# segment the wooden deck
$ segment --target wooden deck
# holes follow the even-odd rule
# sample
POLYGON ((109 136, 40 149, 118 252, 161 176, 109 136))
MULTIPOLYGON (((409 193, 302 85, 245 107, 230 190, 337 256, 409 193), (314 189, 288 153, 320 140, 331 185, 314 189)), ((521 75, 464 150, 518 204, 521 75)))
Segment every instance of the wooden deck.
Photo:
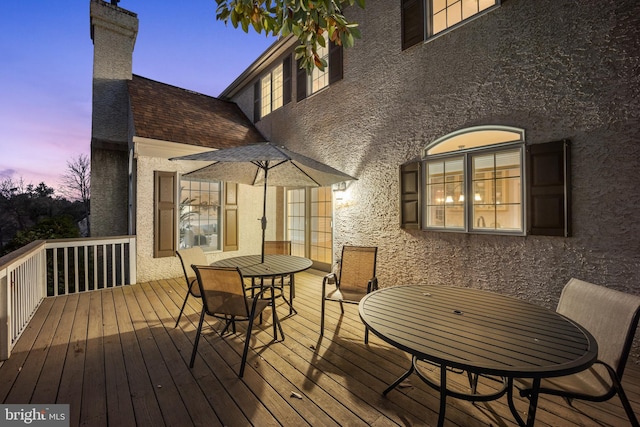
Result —
MULTIPOLYGON (((372 335, 369 346, 363 344, 363 328, 354 305, 349 305, 340 321, 338 304, 328 304, 328 326, 323 340, 319 339, 320 276, 312 273, 297 274, 296 315, 289 317, 286 307, 278 306, 286 339, 272 344, 272 330, 268 315, 255 333, 244 378, 239 380, 236 375, 242 349, 242 334, 221 337, 210 328, 205 329, 194 368, 188 368, 200 306, 200 300, 191 299, 178 328, 173 328, 184 294, 184 286, 181 279, 164 280, 100 291, 46 299, 15 347, 11 358, 0 366, 0 400, 5 403, 69 403, 71 410, 70 426, 188 426, 192 425, 223 426, 270 426, 393 425, 434 426, 437 420, 438 394, 414 377, 384 398, 380 392, 405 371, 411 359, 372 335)), ((602 403, 576 402, 573 409, 560 399, 543 397, 539 403, 536 426, 626 426, 628 422, 618 398, 602 403)), ((448 398, 446 426, 515 426, 504 397, 497 401, 477 404, 448 398)), ((629 365, 623 382, 636 413, 640 413, 640 369, 629 365)), ((518 401, 518 409, 526 410, 526 402, 518 401)), ((211 322, 210 327, 219 328, 218 322, 211 322)), ((483 387, 494 387, 489 381, 483 387)))

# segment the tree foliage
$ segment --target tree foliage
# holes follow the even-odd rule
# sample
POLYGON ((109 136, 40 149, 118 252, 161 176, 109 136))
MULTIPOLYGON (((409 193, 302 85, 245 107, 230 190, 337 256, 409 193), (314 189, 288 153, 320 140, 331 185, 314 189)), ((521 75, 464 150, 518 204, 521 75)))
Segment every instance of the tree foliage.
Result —
POLYGON ((27 244, 34 240, 42 238, 69 238, 78 236, 78 228, 76 223, 84 217, 84 209, 81 202, 71 202, 64 198, 55 196, 54 189, 42 182, 36 186, 32 184, 26 184, 22 178, 16 181, 10 178, 5 178, 0 181, 0 256, 27 244))
POLYGON ((60 189, 62 194, 72 201, 78 201, 82 203, 87 221, 87 227, 89 230, 90 198, 90 160, 88 156, 81 153, 78 157, 67 161, 67 170, 62 176, 62 185, 60 189))
POLYGON ((318 46, 325 47, 329 41, 345 47, 352 47, 356 39, 362 38, 357 23, 348 21, 342 13, 343 8, 356 4, 364 10, 365 0, 217 0, 217 19, 226 23, 230 22, 236 28, 241 27, 243 31, 248 32, 251 27, 258 33, 283 37, 292 34, 299 39, 300 43, 295 49, 296 59, 301 60, 301 68, 305 68, 309 74, 315 66, 323 71, 327 64, 318 54, 318 46))

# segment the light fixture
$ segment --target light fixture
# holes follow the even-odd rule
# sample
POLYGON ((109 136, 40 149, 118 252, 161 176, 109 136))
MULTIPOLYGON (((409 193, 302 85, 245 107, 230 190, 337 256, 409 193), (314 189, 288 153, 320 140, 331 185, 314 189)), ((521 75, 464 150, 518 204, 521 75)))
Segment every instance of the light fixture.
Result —
POLYGON ((333 192, 342 192, 346 190, 346 182, 344 181, 338 183, 333 185, 333 192))

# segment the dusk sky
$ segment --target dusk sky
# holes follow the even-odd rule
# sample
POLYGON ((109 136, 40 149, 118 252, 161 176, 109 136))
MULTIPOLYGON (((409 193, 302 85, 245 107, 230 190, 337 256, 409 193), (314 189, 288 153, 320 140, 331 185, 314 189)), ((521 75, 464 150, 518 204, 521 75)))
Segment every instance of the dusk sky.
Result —
MULTIPOLYGON (((6 0, 0 15, 0 181, 8 177, 36 185, 43 181, 49 186, 57 188, 61 175, 67 170, 67 162, 83 154, 89 155, 91 132, 92 73, 93 47, 90 37, 89 12, 90 0, 6 0)), ((133 56, 133 73, 155 80, 216 97, 276 39, 252 31, 248 34, 215 20, 216 1, 212 0, 169 1, 165 0, 121 0, 118 6, 138 14, 139 29, 133 56)))

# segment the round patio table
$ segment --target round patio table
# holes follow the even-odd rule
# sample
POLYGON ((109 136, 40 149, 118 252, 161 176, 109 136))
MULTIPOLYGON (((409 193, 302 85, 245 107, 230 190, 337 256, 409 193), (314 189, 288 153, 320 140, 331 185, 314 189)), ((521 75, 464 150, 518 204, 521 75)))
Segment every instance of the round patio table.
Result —
MULTIPOLYGON (((243 277, 250 278, 254 281, 259 278, 261 287, 266 286, 271 286, 271 300, 273 316, 274 339, 277 339, 277 316, 275 306, 275 296, 273 279, 271 285, 265 284, 265 279, 285 276, 290 275, 290 287, 293 291, 295 284, 295 273, 306 270, 312 266, 312 261, 307 258, 289 255, 277 254, 264 254, 264 262, 261 262, 261 255, 252 255, 240 256, 222 259, 211 263, 212 266, 225 267, 238 267, 242 273, 243 277)), ((296 311, 293 307, 293 302, 286 299, 282 292, 279 296, 289 305, 290 309, 296 311)), ((282 339, 284 339, 284 335, 281 330, 282 339)))
POLYGON ((384 391, 384 396, 414 372, 426 383, 440 392, 439 426, 443 426, 447 395, 471 401, 483 401, 496 399, 507 393, 509 407, 519 425, 533 426, 541 378, 568 375, 588 368, 596 361, 598 349, 596 340, 589 332, 576 323, 554 311, 511 297, 475 289, 426 285, 408 285, 380 289, 364 297, 359 304, 359 316, 371 332, 386 342, 412 355, 412 364, 404 374, 384 391), (533 386, 526 425, 513 405, 513 378, 533 378, 533 386), (447 389, 446 381, 447 368, 462 369, 469 374, 471 392, 467 394, 447 389), (503 389, 488 395, 477 395, 471 374, 502 377, 503 389), (440 383, 435 383, 420 371, 418 361, 430 362, 440 366, 440 383))

